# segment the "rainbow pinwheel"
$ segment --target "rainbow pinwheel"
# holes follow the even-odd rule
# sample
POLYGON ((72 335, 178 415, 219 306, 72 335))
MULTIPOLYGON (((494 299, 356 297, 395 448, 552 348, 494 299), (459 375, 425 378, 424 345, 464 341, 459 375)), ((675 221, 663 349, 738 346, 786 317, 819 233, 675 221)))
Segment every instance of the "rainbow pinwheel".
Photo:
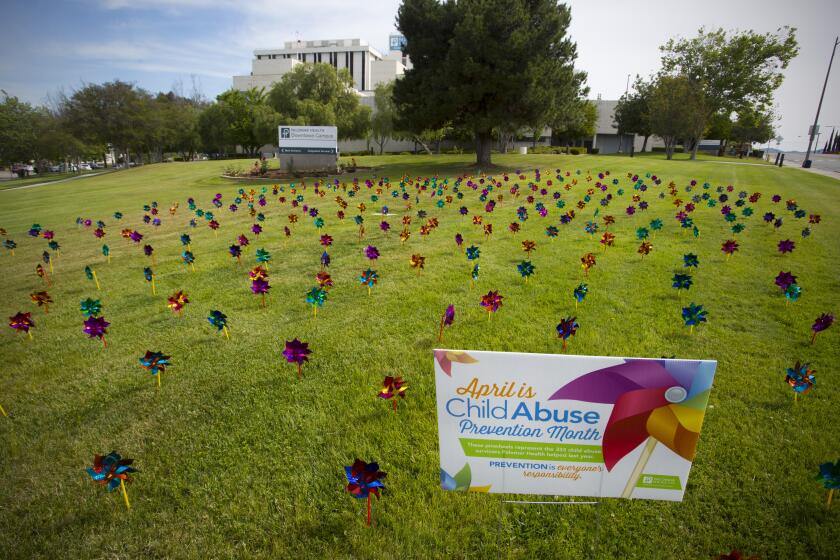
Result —
POLYGON ((184 292, 179 290, 167 299, 167 305, 172 311, 180 316, 181 315, 186 304, 190 301, 187 296, 184 292))
POLYGON ((820 471, 816 478, 829 491, 826 504, 826 507, 830 507, 833 497, 834 491, 840 489, 840 459, 835 463, 827 462, 820 465, 820 471))
POLYGON ((359 279, 360 283, 365 286, 367 286, 368 294, 371 295, 371 291, 372 287, 376 285, 378 281, 378 275, 377 271, 369 268, 363 271, 359 279))
POLYGON ((573 291, 573 295, 575 299, 575 304, 577 309, 578 304, 583 301, 588 293, 588 285, 584 283, 580 283, 573 291))
POLYGON ((171 365, 170 356, 165 355, 161 352, 146 351, 145 355, 139 358, 140 367, 148 371, 151 375, 156 376, 158 388, 161 384, 161 374, 166 371, 167 366, 171 365))
POLYGON ((702 305, 697 305, 692 302, 686 307, 682 308, 682 317, 686 326, 690 326, 690 334, 692 333, 695 326, 707 321, 707 311, 703 310, 702 305))
POLYGON ((786 373, 785 381, 793 389, 795 398, 800 394, 807 394, 815 384, 815 377, 814 372, 808 363, 801 364, 798 360, 792 368, 787 368, 786 373))
POLYGON ((319 286, 316 286, 309 291, 306 295, 306 302, 313 306, 313 315, 317 318, 317 309, 323 306, 327 299, 328 293, 325 289, 319 286))
POLYGON ((345 490, 351 494, 354 498, 367 500, 367 525, 370 526, 371 520, 371 503, 370 496, 373 495, 380 499, 380 489, 384 489, 384 485, 381 480, 386 477, 386 473, 379 471, 379 466, 377 462, 367 463, 359 459, 355 459, 353 466, 345 466, 345 473, 348 483, 345 490))
POLYGON ((31 318, 31 312, 19 312, 9 318, 9 327, 19 332, 26 332, 30 339, 32 338, 31 330, 35 325, 34 321, 31 318))
POLYGON ((40 307, 44 307, 45 313, 48 313, 49 309, 49 305, 54 302, 53 301, 50 295, 45 291, 37 291, 30 294, 31 301, 40 307))
POLYGON ((309 348, 307 343, 296 338, 291 341, 285 341, 285 347, 282 353, 288 364, 289 363, 295 363, 297 366, 298 379, 302 378, 302 364, 309 361, 309 356, 312 352, 309 348))
POLYGON ((628 359, 624 363, 590 372, 570 382, 553 394, 549 400, 571 400, 614 405, 604 432, 602 449, 606 470, 611 471, 621 459, 647 441, 644 450, 621 496, 628 499, 657 443, 661 443, 688 462, 693 460, 714 374, 714 363, 628 359))
POLYGON ((637 251, 638 253, 642 255, 642 258, 647 255, 652 251, 652 246, 651 242, 643 241, 640 245, 637 251))
POLYGON ((829 328, 834 323, 835 319, 834 315, 823 313, 813 322, 811 329, 812 331, 811 344, 814 344, 817 334, 829 328))
POLYGON ((442 341, 444 328, 450 326, 454 323, 455 315, 455 306, 451 304, 447 306, 447 307, 444 313, 441 318, 440 325, 439 335, 438 342, 442 341))
POLYGON ((117 452, 113 451, 105 456, 95 455, 93 467, 86 468, 86 471, 94 482, 106 487, 109 492, 113 491, 120 487, 127 509, 130 509, 130 504, 125 484, 130 481, 129 474, 137 471, 131 466, 133 459, 123 459, 117 452))
POLYGON ((386 376, 383 381, 383 385, 381 389, 378 393, 378 397, 387 400, 391 399, 393 403, 393 409, 395 413, 397 410, 397 397, 405 399, 405 394, 408 388, 407 383, 400 377, 386 376))
POLYGON ((517 270, 524 279, 527 284, 529 277, 535 273, 535 266, 529 261, 521 261, 517 266, 517 270))
POLYGON ((318 271, 315 276, 316 283, 321 287, 328 290, 330 288, 334 285, 331 275, 325 271, 318 271))
POLYGON ((17 246, 16 242, 10 239, 7 239, 3 241, 3 245, 5 249, 9 250, 12 256, 14 256, 14 252, 17 246))
POLYGON ((576 317, 562 318, 560 322, 556 327, 557 332, 559 337, 562 341, 562 349, 564 352, 567 348, 567 342, 570 337, 575 335, 580 325, 576 321, 576 317))
POLYGON ((218 310, 211 310, 208 318, 208 322, 213 326, 217 328, 217 332, 222 331, 228 339, 230 338, 227 326, 227 316, 222 312, 218 310))
POLYGON ((192 252, 188 250, 182 251, 182 261, 186 264, 190 265, 193 272, 195 272, 195 258, 192 252))
POLYGON ((503 305, 502 301, 505 297, 500 295, 498 291, 490 291, 481 297, 480 305, 486 309, 488 314, 488 321, 490 320, 492 313, 497 312, 499 308, 503 305))

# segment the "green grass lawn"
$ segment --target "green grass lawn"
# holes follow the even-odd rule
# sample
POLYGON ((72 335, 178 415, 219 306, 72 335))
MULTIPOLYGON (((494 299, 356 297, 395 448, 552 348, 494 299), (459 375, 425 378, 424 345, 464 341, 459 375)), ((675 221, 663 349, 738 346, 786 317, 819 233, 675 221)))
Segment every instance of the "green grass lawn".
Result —
POLYGON ((105 170, 95 170, 91 171, 74 172, 60 173, 47 173, 43 175, 39 175, 23 178, 0 181, 0 191, 12 188, 41 183, 52 182, 86 175, 94 173, 100 173, 105 170))
POLYGON ((218 178, 227 162, 170 163, 55 185, 0 192, 0 226, 19 244, 14 256, 2 248, 2 317, 30 310, 36 323, 31 341, 6 328, 0 336, 0 403, 10 415, 0 419, 0 551, 8 558, 574 558, 703 559, 734 548, 765 558, 831 558, 840 538, 840 503, 826 511, 825 493, 814 479, 820 463, 840 458, 837 429, 840 401, 840 329, 836 324, 809 346, 810 325, 821 312, 839 312, 840 182, 794 169, 606 156, 494 156, 495 164, 510 170, 541 168, 547 218, 525 201, 528 183, 511 176, 523 189, 517 201, 508 192, 492 214, 485 214, 476 192, 462 185, 463 198, 439 210, 427 190, 408 213, 404 202, 390 197, 401 175, 449 177, 447 195, 473 155, 358 157, 361 191, 353 199, 340 189, 318 198, 309 179, 300 194, 326 221, 323 229, 268 191, 263 234, 255 238, 244 201, 236 214, 227 210, 240 186, 218 178), (575 312, 572 289, 584 279, 579 258, 591 251, 598 259, 588 278, 589 296, 577 312, 580 331, 569 343, 570 354, 718 359, 717 374, 684 503, 606 499, 597 506, 512 506, 501 503, 510 496, 445 492, 440 489, 432 354, 441 312, 452 302, 458 315, 442 346, 463 349, 559 353, 556 322, 575 312), (387 476, 384 498, 374 506, 374 528, 365 527, 363 502, 345 494, 343 468, 356 458, 379 461, 387 476), (117 493, 107 494, 84 474, 94 455, 114 450, 136 460, 129 514, 117 493), (729 202, 747 229, 734 236, 719 209, 700 202, 692 215, 701 236, 680 229, 667 185, 673 180, 682 200, 732 184, 729 202), (321 232, 335 237, 329 271, 336 282, 316 320, 304 299, 319 268, 321 232), (26 235, 33 222, 54 231, 62 248, 48 289, 33 271, 48 243, 26 235), (83 335, 79 301, 86 297, 101 298, 109 327, 107 348, 83 335), (273 254, 267 309, 250 292, 247 271, 262 246, 273 254), (813 364, 818 385, 796 405, 783 373, 799 359, 813 364), (404 376, 411 386, 397 416, 376 395, 384 375, 404 376), (285 339, 307 340, 314 351, 301 381, 280 355, 285 339), (141 273, 152 261, 119 234, 123 228, 138 229, 155 249, 156 298, 141 273), (160 390, 136 360, 148 349, 173 356, 160 390), (478 289, 469 289, 469 264, 452 239, 457 232, 482 249, 478 289), (410 240, 399 244, 400 217, 391 218, 392 234, 382 235, 373 211, 385 203, 398 215, 412 215, 410 240), (361 250, 369 243, 378 247, 380 283, 369 298, 357 277, 369 265, 361 250), (670 280, 689 251, 700 258, 689 293, 679 297, 670 280), (787 306, 773 279, 781 270, 794 272, 804 292, 800 300, 787 306), (648 257, 640 258, 635 231, 657 217, 665 222, 648 257), (525 238, 537 241, 535 277, 526 285, 516 271, 525 238), (679 309, 692 300, 708 309, 709 321, 690 336, 679 309), (601 209, 599 193, 581 210, 576 205, 607 169, 611 205, 601 209), (788 198, 823 218, 806 240, 799 233, 808 223, 784 209, 788 198), (505 305, 490 324, 477 301, 487 290, 501 290, 505 305), (217 236, 188 210, 189 196, 222 223, 217 236), (231 341, 216 333, 205 319, 212 308, 229 316, 231 341), (614 215, 615 246, 604 253, 599 242, 604 214, 614 215), (191 300, 180 319, 166 308, 166 296, 183 289, 191 300), (734 203, 740 190, 763 193, 749 218, 734 203), (226 250, 242 232, 251 240, 240 268, 226 250), (462 205, 495 227, 490 240, 457 210, 462 205), (29 293, 47 288, 54 301, 47 316, 30 302, 29 293), (181 262, 181 233, 190 233, 197 272, 181 262), (104 241, 76 223, 77 216, 107 223, 104 241), (158 201, 163 225, 143 224, 143 205, 158 201), (419 234, 419 208, 440 222, 425 240, 419 234), (390 179, 379 201, 373 203, 365 178, 390 179), (507 229, 522 204, 530 217, 515 237, 507 229), (364 201, 367 236, 360 242, 353 218, 364 201), (407 263, 413 252, 426 256, 426 268, 419 276, 407 263), (565 191, 552 170, 570 171, 577 184, 565 191), (633 194, 640 194, 650 208, 626 216, 633 194), (282 232, 291 211, 302 216, 288 241, 282 232), (727 261, 719 246, 733 237, 741 250, 727 261), (775 245, 787 237, 797 242, 794 253, 781 255, 775 245), (785 219, 778 231, 761 219, 768 210, 785 219), (344 221, 337 218, 336 194, 350 202, 344 221), (638 173, 650 188, 636 192, 627 174, 638 173), (84 276, 86 264, 97 272, 102 291, 84 276), (594 237, 583 231, 587 219, 601 224, 594 237), (560 226, 560 214, 574 207, 577 217, 560 226), (543 232, 550 223, 561 228, 553 242, 543 232), (554 206, 554 190, 568 203, 562 211, 554 206), (644 177, 648 171, 664 179, 659 187, 644 177), (100 253, 103 241, 111 247, 112 263, 100 253), (223 194, 223 208, 210 205, 216 192, 223 194), (181 204, 174 218, 166 211, 173 202, 181 204))

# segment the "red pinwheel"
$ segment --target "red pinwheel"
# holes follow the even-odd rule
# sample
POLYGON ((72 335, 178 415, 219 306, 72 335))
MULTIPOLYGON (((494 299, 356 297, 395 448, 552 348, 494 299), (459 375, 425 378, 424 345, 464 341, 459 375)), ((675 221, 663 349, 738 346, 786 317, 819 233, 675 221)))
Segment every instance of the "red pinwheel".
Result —
POLYGON ((573 400, 614 405, 604 433, 602 450, 606 469, 610 472, 621 459, 646 443, 621 497, 629 498, 657 443, 661 443, 684 459, 691 461, 694 456, 714 374, 714 362, 686 362, 630 359, 621 364, 593 371, 575 379, 561 388, 551 396, 549 400, 573 400))
POLYGON ((19 332, 26 332, 30 339, 32 338, 31 328, 35 326, 34 322, 31 318, 31 312, 19 312, 9 318, 9 327, 19 332))
POLYGON ((380 481, 387 476, 386 473, 379 471, 379 466, 377 462, 367 463, 357 458, 354 462, 352 466, 345 466, 345 473, 348 483, 345 490, 351 494, 354 498, 367 500, 367 525, 370 526, 371 520, 371 504, 370 495, 375 495, 379 500, 380 496, 380 489, 384 489, 384 484, 380 481))
POLYGON ((404 399, 408 386, 406 382, 400 377, 386 376, 383 381, 382 389, 378 393, 378 397, 387 400, 391 399, 393 403, 393 409, 395 413, 397 410, 397 397, 404 399))

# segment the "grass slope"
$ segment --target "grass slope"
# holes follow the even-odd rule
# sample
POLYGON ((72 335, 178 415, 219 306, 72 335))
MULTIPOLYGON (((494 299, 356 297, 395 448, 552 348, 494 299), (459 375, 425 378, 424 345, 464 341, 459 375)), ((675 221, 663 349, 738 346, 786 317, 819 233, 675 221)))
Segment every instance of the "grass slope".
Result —
MULTIPOLYGON (((293 236, 286 242, 282 230, 292 209, 268 192, 265 231, 257 240, 244 206, 233 215, 227 209, 239 187, 217 178, 226 162, 153 165, 100 178, 0 193, 0 225, 19 243, 14 257, 3 251, 2 316, 34 311, 34 340, 17 337, 9 328, 0 335, 0 404, 11 414, 0 419, 0 550, 9 558, 707 558, 737 548, 767 558, 831 558, 840 537, 840 507, 824 509, 825 494, 813 479, 820 463, 840 457, 836 429, 840 381, 837 325, 808 345, 811 321, 821 312, 838 312, 837 262, 840 260, 840 183, 790 168, 614 157, 496 156, 496 163, 509 169, 543 168, 543 181, 554 178, 551 169, 573 172, 580 183, 570 191, 560 190, 555 178, 545 202, 550 214, 544 219, 522 200, 506 201, 484 219, 494 224, 495 234, 487 242, 470 220, 458 216, 459 202, 437 210, 427 196, 419 205, 441 225, 424 241, 418 233, 416 205, 411 238, 401 247, 397 216, 385 238, 372 211, 383 203, 403 215, 404 204, 387 195, 375 204, 364 186, 340 222, 333 192, 316 199, 310 181, 304 195, 327 221, 323 231, 335 237, 330 270, 336 284, 315 320, 303 294, 313 286, 321 250, 318 232, 308 217, 293 227, 293 236), (578 311, 579 334, 570 341, 569 352, 596 355, 707 358, 720 362, 684 503, 606 500, 596 507, 531 507, 503 505, 504 495, 459 494, 440 491, 431 348, 435 347, 438 318, 448 303, 456 304, 456 323, 446 334, 444 347, 555 353, 561 350, 554 329, 560 317, 575 314, 572 289, 583 280, 579 259, 591 250, 599 260, 587 280, 591 292, 578 311), (697 240, 678 228, 675 206, 655 196, 674 180, 685 202, 690 179, 763 193, 738 239, 742 249, 728 262, 719 247, 731 234, 718 209, 699 204, 694 219, 702 233, 697 240), (549 194, 558 189, 572 209, 589 185, 584 178, 608 169, 626 191, 605 212, 615 216, 616 245, 604 255, 597 239, 582 230, 592 218, 599 195, 551 242, 543 232, 560 214, 549 194), (378 461, 388 474, 385 498, 374 506, 375 528, 365 528, 362 502, 343 493, 343 467, 356 457, 378 461), (140 471, 129 488, 134 510, 127 513, 118 494, 107 494, 89 481, 84 469, 95 454, 114 450, 134 459, 140 471), (47 316, 29 302, 29 294, 44 287, 34 272, 45 240, 25 235, 33 221, 56 232, 61 254, 49 290, 55 302, 47 316), (682 296, 709 309, 709 322, 689 337, 670 276, 681 271, 683 253, 697 253, 701 262, 689 294, 682 296), (85 297, 101 298, 110 325, 107 349, 83 336, 78 302, 85 297), (250 293, 246 269, 254 264, 254 249, 265 246, 272 254, 270 295, 267 309, 250 293), (797 360, 810 361, 817 373, 817 388, 794 406, 784 369, 797 360), (118 233, 125 226, 140 230, 155 248, 158 297, 153 297, 141 269, 151 263, 118 233), (299 337, 315 350, 300 382, 280 356, 284 340, 299 337), (385 374, 402 374, 411 384, 397 416, 375 394, 385 374), (626 216, 633 192, 626 174, 652 172, 665 179, 643 195, 651 209, 626 216), (803 241, 798 221, 770 196, 794 197, 802 208, 823 215, 813 234, 803 241), (136 362, 146 350, 164 350, 175 364, 164 375, 161 390, 136 362), (367 263, 361 248, 372 242, 382 252, 373 297, 357 282, 367 263), (799 302, 787 306, 772 280, 781 269, 795 272, 804 291, 799 302), (537 240, 536 277, 525 286, 514 265, 522 259, 521 240, 537 240), (469 265, 452 238, 482 247, 480 284, 469 290, 469 265), (654 251, 642 261, 634 231, 658 217, 666 224, 653 241, 654 251), (218 237, 201 220, 190 230, 187 198, 214 212, 222 224, 218 237), (78 215, 109 224, 104 242, 110 244, 111 264, 101 255, 102 242, 74 224, 78 215), (477 302, 481 293, 498 288, 506 303, 490 324, 477 302), (231 341, 215 333, 205 318, 212 308, 230 316, 231 341), (191 234, 197 261, 195 274, 180 260, 179 234, 191 234), (165 297, 180 288, 192 301, 182 318, 166 309, 165 297), (241 269, 226 249, 241 232, 251 239, 241 269), (142 205, 158 200, 164 225, 154 228, 142 223, 142 205), (360 243, 352 220, 358 201, 370 209, 366 213, 367 238, 360 243), (506 225, 515 219, 516 206, 527 205, 530 216, 522 232, 512 237, 506 225), (776 232, 760 218, 768 209, 784 216, 785 224, 776 232), (426 268, 419 276, 407 264, 412 252, 426 255, 426 268), (778 255, 779 239, 793 238, 798 248, 791 255, 778 255), (85 265, 96 269, 103 291, 84 278, 85 265), (216 192, 223 193, 224 208, 215 211, 209 203, 216 192), (175 201, 181 202, 176 217, 165 210, 175 201), (112 216, 118 209, 126 215, 117 223, 112 216)), ((356 158, 397 183, 400 175, 453 177, 468 167, 471 155, 356 158)), ((471 215, 483 209, 473 190, 462 188, 471 215)))

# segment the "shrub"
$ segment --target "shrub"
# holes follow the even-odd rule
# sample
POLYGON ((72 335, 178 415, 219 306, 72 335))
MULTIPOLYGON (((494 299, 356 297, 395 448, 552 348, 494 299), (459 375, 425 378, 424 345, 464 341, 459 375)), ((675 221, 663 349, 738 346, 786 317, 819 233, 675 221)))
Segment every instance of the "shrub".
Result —
POLYGON ((568 152, 572 155, 580 155, 580 152, 578 148, 571 148, 568 152))
POLYGON ((589 149, 588 153, 595 155, 599 154, 600 150, 599 148, 595 147, 590 149, 589 149))

